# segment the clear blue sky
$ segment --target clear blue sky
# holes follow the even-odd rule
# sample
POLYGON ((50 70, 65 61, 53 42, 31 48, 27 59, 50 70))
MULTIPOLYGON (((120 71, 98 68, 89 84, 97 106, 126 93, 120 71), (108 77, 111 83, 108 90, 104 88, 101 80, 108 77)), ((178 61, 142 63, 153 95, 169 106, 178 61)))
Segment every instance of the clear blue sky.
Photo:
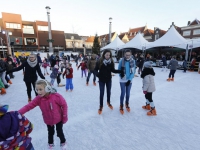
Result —
POLYGON ((129 28, 133 28, 143 26, 147 23, 148 28, 153 29, 154 27, 158 27, 164 30, 168 29, 172 22, 175 22, 175 25, 182 27, 182 26, 186 26, 188 21, 192 21, 196 18, 200 20, 200 0, 164 0, 166 1, 158 0, 17 0, 0 0, 0 12, 7 12, 12 13, 21 14, 23 20, 31 21, 38 20, 46 21, 47 19, 45 6, 51 6, 51 14, 52 30, 63 30, 66 32, 71 33, 75 32, 81 35, 95 35, 96 32, 98 35, 105 34, 109 32, 109 23, 108 18, 111 17, 113 18, 112 31, 116 31, 119 35, 120 32, 127 32, 129 28))

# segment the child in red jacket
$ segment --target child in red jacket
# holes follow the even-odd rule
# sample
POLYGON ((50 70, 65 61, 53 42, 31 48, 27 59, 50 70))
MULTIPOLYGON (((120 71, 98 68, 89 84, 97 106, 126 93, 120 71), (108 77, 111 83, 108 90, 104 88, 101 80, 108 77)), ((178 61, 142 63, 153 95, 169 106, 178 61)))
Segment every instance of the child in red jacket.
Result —
POLYGON ((19 111, 20 114, 24 114, 37 106, 39 106, 42 112, 43 118, 44 121, 47 126, 48 132, 48 149, 53 149, 54 145, 54 135, 55 131, 54 126, 56 126, 57 135, 60 139, 60 146, 62 150, 66 150, 67 145, 65 137, 63 131, 63 124, 65 124, 68 120, 68 112, 67 114, 68 107, 65 99, 60 94, 56 93, 56 90, 52 87, 50 83, 49 83, 45 80, 38 80, 36 83, 36 90, 38 94, 30 103, 26 105, 22 108, 19 111))
POLYGON ((70 88, 71 92, 73 89, 73 85, 72 81, 73 75, 73 70, 72 65, 73 64, 69 63, 66 65, 66 69, 64 73, 63 74, 63 78, 64 80, 64 75, 66 75, 66 93, 70 88))
POLYGON ((82 78, 83 78, 83 74, 84 72, 86 78, 86 72, 87 66, 84 60, 82 60, 82 61, 78 67, 78 70, 81 65, 82 78))

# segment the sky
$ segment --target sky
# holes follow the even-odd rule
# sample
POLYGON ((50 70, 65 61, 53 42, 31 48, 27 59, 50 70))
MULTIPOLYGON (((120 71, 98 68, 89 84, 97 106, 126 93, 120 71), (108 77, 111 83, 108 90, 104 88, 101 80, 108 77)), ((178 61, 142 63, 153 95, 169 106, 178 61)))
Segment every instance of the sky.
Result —
POLYGON ((159 27, 160 29, 167 30, 173 22, 180 27, 186 26, 188 21, 192 21, 196 19, 200 19, 200 0, 192 0, 188 1, 178 0, 167 0, 163 1, 159 0, 124 0, 126 1, 118 0, 55 0, 36 0, 32 1, 28 0, 0 0, 0 12, 5 12, 18 14, 22 14, 22 20, 29 21, 33 21, 37 20, 46 21, 47 19, 46 11, 45 7, 50 6, 51 10, 50 15, 53 30, 59 30, 64 31, 67 33, 77 33, 84 36, 92 36, 96 34, 100 35, 109 33, 109 17, 113 17, 112 26, 112 32, 116 32, 120 35, 120 32, 127 32, 131 28, 141 27, 146 25, 150 29, 154 29, 154 27, 159 27))

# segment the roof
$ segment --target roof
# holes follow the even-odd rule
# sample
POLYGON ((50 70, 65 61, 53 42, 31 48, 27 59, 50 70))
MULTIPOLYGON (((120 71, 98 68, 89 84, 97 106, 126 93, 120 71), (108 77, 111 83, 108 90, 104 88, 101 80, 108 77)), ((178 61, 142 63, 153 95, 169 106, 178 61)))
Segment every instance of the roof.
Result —
POLYGON ((148 29, 143 32, 144 34, 144 36, 152 36, 154 34, 154 30, 148 29))
POLYGON ((129 29, 128 34, 128 38, 130 39, 134 38, 139 31, 142 33, 143 33, 146 26, 141 26, 143 27, 140 27, 129 29))
POLYGON ((187 26, 194 25, 200 24, 200 21, 197 19, 194 20, 187 26))
MULTIPOLYGON (((103 34, 105 35, 100 35, 99 38, 100 39, 106 38, 105 39, 107 42, 109 39, 109 34, 103 34)), ((112 32, 111 35, 111 39, 115 33, 116 32, 112 32)))
POLYGON ((70 33, 65 33, 65 39, 71 39, 72 35, 73 36, 75 40, 81 40, 81 38, 78 34, 70 33))
POLYGON ((87 38, 85 42, 94 42, 94 40, 95 36, 91 36, 87 38))

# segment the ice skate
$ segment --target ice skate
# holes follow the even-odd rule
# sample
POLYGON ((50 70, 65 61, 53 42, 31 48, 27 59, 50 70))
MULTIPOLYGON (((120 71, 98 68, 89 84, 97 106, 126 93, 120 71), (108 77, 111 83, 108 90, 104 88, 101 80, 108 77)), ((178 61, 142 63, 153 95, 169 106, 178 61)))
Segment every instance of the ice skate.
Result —
POLYGON ((151 106, 151 110, 148 112, 147 113, 148 116, 153 116, 157 115, 155 107, 153 109, 151 106))
POLYGON ((113 110, 113 106, 108 102, 107 103, 108 107, 113 110))
POLYGON ((123 105, 120 105, 120 113, 123 115, 124 114, 123 105))
POLYGON ((130 112, 130 110, 129 103, 126 103, 125 106, 127 111, 130 112))
POLYGON ((99 110, 98 111, 99 116, 101 113, 102 115, 103 106, 100 106, 99 110))
POLYGON ((142 106, 142 108, 147 110, 151 110, 150 104, 146 104, 145 106, 142 106))

